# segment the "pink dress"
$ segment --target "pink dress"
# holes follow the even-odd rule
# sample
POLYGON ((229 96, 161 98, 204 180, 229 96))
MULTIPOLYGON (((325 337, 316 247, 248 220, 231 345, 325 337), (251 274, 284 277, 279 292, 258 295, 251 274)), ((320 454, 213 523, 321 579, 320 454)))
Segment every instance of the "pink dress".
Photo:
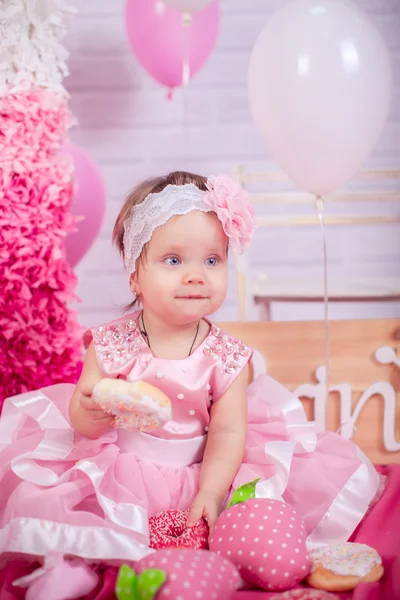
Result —
MULTIPOLYGON (((104 376, 146 381, 162 389, 171 399, 173 417, 160 431, 150 434, 113 429, 96 440, 90 440, 74 432, 68 421, 68 408, 74 385, 61 384, 7 398, 0 421, 0 554, 13 553, 42 556, 54 551, 95 561, 138 560, 150 552, 148 545, 148 517, 166 509, 188 509, 197 492, 202 455, 207 438, 211 402, 217 402, 252 356, 252 350, 213 326, 208 336, 192 355, 182 360, 165 360, 154 357, 141 335, 137 323, 139 313, 133 313, 89 332, 94 340, 99 365, 104 376)), ((248 388, 248 433, 244 459, 233 484, 234 488, 258 478, 256 497, 280 498, 294 506, 306 522, 309 546, 346 541, 365 514, 379 487, 380 481, 375 469, 355 444, 332 433, 316 434, 313 423, 307 422, 301 403, 287 390, 267 375, 260 375, 248 388)))

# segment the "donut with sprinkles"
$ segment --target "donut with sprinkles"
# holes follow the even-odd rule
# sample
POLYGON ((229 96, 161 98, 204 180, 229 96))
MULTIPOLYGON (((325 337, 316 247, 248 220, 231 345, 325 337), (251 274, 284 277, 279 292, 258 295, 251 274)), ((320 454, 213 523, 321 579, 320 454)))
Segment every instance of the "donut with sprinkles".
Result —
POLYGON ((209 528, 207 523, 202 517, 193 527, 187 528, 186 524, 189 512, 175 509, 169 509, 149 518, 149 525, 150 547, 154 549, 171 548, 169 547, 178 548, 207 549, 208 547, 209 528))
POLYGON ((347 542, 339 545, 330 545, 315 549, 310 553, 311 563, 311 570, 306 580, 311 587, 329 591, 337 592, 352 591, 360 582, 375 583, 382 577, 384 571, 381 558, 376 550, 365 544, 347 542))
POLYGON ((302 587, 304 588, 300 588, 287 591, 271 596, 269 600, 339 600, 338 596, 325 591, 311 588, 306 588, 302 587))
POLYGON ((147 382, 141 381, 130 382, 122 379, 103 378, 94 387, 92 395, 93 399, 104 412, 114 416, 113 427, 136 431, 148 432, 159 429, 172 418, 171 400, 160 390, 147 382))

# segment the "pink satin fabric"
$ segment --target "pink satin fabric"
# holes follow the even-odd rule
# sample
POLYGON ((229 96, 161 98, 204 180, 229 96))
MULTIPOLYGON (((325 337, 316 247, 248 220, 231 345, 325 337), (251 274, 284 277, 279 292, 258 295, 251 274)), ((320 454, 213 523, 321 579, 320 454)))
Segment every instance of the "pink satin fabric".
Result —
MULTIPOLYGON (((392 600, 400 598, 400 536, 393 534, 400 530, 400 505, 398 501, 400 494, 400 465, 392 465, 379 469, 387 480, 386 488, 381 499, 367 516, 360 524, 352 536, 351 541, 368 544, 375 548, 382 557, 385 574, 379 582, 374 584, 360 584, 354 592, 348 592, 336 595, 338 600, 392 600)), ((10 562, 0 569, 0 598, 6 600, 26 600, 25 588, 13 586, 13 582, 24 576, 29 576, 32 572, 35 577, 38 571, 39 563, 31 563, 20 559, 10 562)), ((115 567, 103 566, 96 567, 94 571, 98 578, 98 584, 91 594, 84 596, 85 600, 109 600, 113 595, 115 587, 117 572, 115 567)), ((237 591, 232 596, 232 600, 266 600, 276 595, 276 592, 265 592, 261 591, 237 591)), ((78 597, 83 597, 83 591, 78 597)), ((45 600, 50 600, 48 594, 45 600)))
MULTIPOLYGON (((252 351, 214 328, 208 337, 189 358, 178 361, 166 361, 154 357, 147 346, 140 342, 132 349, 124 334, 111 339, 116 333, 135 329, 136 312, 105 326, 92 331, 93 338, 104 341, 95 345, 100 367, 108 377, 123 376, 130 380, 143 379, 161 388, 171 398, 173 419, 154 435, 113 430, 96 440, 89 440, 73 432, 68 420, 68 406, 74 387, 68 384, 57 385, 6 399, 0 424, 0 552, 42 557, 51 552, 79 556, 92 561, 116 562, 139 559, 151 552, 148 546, 148 517, 169 508, 188 509, 197 492, 202 453, 206 442, 211 400, 216 403, 250 358, 252 351), (230 344, 239 349, 224 359, 219 346, 231 350, 230 344), (105 342, 104 331, 110 332, 105 342)), ((291 393, 270 377, 261 374, 248 388, 248 430, 244 460, 233 483, 233 488, 260 477, 256 490, 258 497, 280 498, 293 505, 306 523, 309 547, 347 540, 365 514, 379 487, 380 478, 368 460, 353 443, 331 432, 317 436, 313 423, 307 422, 301 403, 291 393)))

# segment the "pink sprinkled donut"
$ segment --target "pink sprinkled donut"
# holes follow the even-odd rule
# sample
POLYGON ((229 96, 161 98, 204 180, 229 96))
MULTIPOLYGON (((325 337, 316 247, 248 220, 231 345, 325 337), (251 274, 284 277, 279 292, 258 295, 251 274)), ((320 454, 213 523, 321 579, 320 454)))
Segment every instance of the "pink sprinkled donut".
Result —
POLYGON ((191 528, 186 527, 188 512, 179 510, 171 509, 150 517, 149 521, 150 547, 154 549, 159 549, 172 547, 177 548, 208 549, 208 544, 209 528, 207 523, 203 518, 191 528))

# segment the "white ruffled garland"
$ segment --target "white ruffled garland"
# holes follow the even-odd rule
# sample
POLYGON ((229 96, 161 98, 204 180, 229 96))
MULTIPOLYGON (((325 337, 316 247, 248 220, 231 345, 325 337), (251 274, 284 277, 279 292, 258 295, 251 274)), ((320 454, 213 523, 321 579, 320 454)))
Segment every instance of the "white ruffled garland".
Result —
POLYGON ((13 92, 39 87, 66 93, 61 83, 69 73, 66 61, 68 54, 67 50, 60 44, 60 40, 65 36, 71 15, 76 13, 75 9, 65 6, 58 0, 0 0, 0 97, 13 92))

